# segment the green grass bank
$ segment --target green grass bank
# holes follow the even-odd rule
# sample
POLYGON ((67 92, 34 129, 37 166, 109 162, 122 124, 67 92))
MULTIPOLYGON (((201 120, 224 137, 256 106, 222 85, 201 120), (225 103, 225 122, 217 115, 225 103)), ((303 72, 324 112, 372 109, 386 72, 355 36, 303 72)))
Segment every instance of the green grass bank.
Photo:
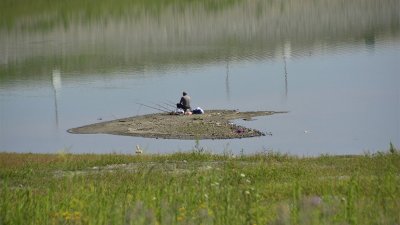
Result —
POLYGON ((129 155, 111 154, 105 155, 85 154, 79 155, 62 153, 56 154, 30 154, 0 153, 0 224, 241 224, 400 224, 400 152, 392 147, 389 151, 357 156, 338 156, 298 157, 272 152, 267 152, 251 155, 241 155, 234 157, 229 154, 216 155, 196 150, 186 153, 177 153, 165 155, 129 155))

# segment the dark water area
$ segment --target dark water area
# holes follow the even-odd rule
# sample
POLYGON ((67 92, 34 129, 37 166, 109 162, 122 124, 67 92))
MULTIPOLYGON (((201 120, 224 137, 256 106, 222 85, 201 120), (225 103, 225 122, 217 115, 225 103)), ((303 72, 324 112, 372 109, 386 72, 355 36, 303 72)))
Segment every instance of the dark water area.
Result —
POLYGON ((154 105, 177 102, 183 89, 191 95, 193 108, 199 106, 204 109, 237 109, 241 111, 269 110, 286 111, 290 113, 257 118, 252 121, 234 121, 239 124, 273 134, 262 137, 231 140, 199 140, 200 147, 215 152, 251 153, 271 150, 299 155, 340 154, 359 154, 388 149, 390 142, 400 148, 400 0, 353 0, 349 1, 329 0, 279 1, 267 0, 238 1, 234 0, 172 1, 149 0, 51 1, 45 0, 29 1, 25 0, 11 1, 0 1, 0 151, 21 152, 56 152, 61 150, 79 153, 132 153, 138 144, 150 153, 166 153, 191 150, 196 143, 192 141, 170 140, 102 135, 86 135, 68 134, 67 129, 92 123, 157 112, 156 110, 140 106, 137 102, 154 105))

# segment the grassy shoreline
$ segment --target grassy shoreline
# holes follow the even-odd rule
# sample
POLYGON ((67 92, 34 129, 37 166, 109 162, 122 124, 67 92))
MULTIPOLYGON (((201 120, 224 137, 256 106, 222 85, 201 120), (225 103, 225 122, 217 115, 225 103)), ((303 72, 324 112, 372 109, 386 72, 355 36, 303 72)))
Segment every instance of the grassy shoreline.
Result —
POLYGON ((229 155, 215 155, 198 151, 160 155, 130 155, 110 154, 106 155, 86 154, 79 155, 62 153, 56 154, 32 154, 0 153, 0 224, 396 224, 400 223, 400 152, 392 147, 389 152, 381 152, 356 156, 337 156, 299 157, 271 152, 233 157, 229 155))

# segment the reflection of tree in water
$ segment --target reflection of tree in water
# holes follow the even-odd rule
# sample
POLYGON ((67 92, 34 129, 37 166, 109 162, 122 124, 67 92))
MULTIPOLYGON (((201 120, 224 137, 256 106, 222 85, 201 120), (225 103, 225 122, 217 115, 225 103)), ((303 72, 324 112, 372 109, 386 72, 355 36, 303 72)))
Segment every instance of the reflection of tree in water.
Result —
POLYGON ((389 39, 399 33, 398 11, 400 1, 390 0, 380 3, 380 7, 376 7, 376 0, 361 0, 343 1, 339 0, 325 1, 304 0, 272 1, 256 0, 252 1, 218 0, 189 1, 179 0, 174 1, 146 0, 127 1, 123 0, 112 1, 106 0, 96 1, 95 6, 91 7, 92 1, 79 2, 75 0, 64 6, 66 1, 56 0, 56 4, 48 0, 38 0, 49 4, 42 4, 43 8, 25 6, 23 15, 19 9, 24 4, 14 4, 14 6, 0 7, 0 51, 8 54, 0 54, 0 75, 12 73, 11 79, 38 71, 34 74, 50 74, 55 65, 69 77, 71 71, 86 75, 102 73, 108 74, 121 68, 135 72, 145 67, 151 70, 163 71, 180 67, 197 67, 211 63, 222 62, 228 58, 233 60, 264 59, 282 59, 282 49, 276 49, 283 40, 289 41, 293 55, 300 56, 316 46, 324 46, 325 50, 337 47, 339 43, 345 43, 357 41, 371 46, 375 45, 377 34, 381 37, 389 39))
POLYGON ((284 45, 283 50, 283 55, 284 67, 284 71, 285 89, 285 102, 287 101, 288 95, 288 79, 287 64, 287 60, 290 59, 291 55, 291 46, 290 42, 286 42, 284 45))
POLYGON ((230 91, 229 76, 229 59, 227 59, 226 62, 226 75, 225 82, 226 92, 227 100, 230 101, 230 91))
POLYGON ((61 90, 61 74, 60 70, 56 69, 54 69, 52 73, 52 85, 54 94, 54 98, 55 120, 56 127, 58 130, 59 125, 58 108, 58 95, 61 90))
POLYGON ((365 35, 365 44, 368 49, 373 50, 374 50, 375 46, 375 32, 372 30, 368 32, 365 35))

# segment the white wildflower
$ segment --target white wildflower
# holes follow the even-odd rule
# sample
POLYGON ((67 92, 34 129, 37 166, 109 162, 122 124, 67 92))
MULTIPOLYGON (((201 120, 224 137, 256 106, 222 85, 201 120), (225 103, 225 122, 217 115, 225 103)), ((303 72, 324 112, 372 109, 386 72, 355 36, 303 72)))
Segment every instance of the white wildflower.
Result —
POLYGON ((210 185, 212 186, 219 186, 219 183, 217 182, 215 182, 210 185))

